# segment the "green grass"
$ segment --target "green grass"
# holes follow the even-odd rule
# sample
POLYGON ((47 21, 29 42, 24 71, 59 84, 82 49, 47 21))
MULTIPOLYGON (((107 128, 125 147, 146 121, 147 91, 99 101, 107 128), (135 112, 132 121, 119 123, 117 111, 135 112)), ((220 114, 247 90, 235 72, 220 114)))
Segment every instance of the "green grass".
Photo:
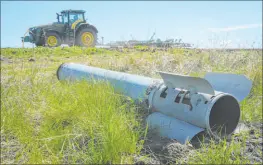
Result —
MULTIPOLYGON (((253 81, 253 87, 249 95, 241 104, 241 122, 252 123, 262 121, 262 52, 255 50, 248 51, 238 50, 234 52, 211 50, 169 49, 165 51, 157 50, 153 52, 143 47, 132 49, 110 50, 91 48, 49 48, 1 49, 1 57, 8 58, 11 63, 1 60, 1 163, 37 163, 41 164, 70 163, 135 163, 139 156, 147 157, 150 155, 142 155, 141 151, 143 147, 145 129, 141 122, 141 110, 126 97, 116 94, 109 84, 80 82, 72 84, 58 82, 56 75, 56 70, 61 63, 68 62, 75 62, 108 69, 158 78, 157 70, 202 77, 207 72, 222 72, 243 74, 253 81), (32 62, 27 61, 31 58, 36 60, 32 62)), ((243 152, 245 150, 244 141, 250 135, 240 135, 243 141, 228 143, 224 139, 220 142, 212 141, 208 144, 203 144, 201 148, 194 151, 186 163, 195 163, 241 164, 249 161, 243 152)))
MULTIPOLYGON (((24 163, 41 163, 39 164, 51 163, 132 163, 134 155, 138 155, 142 146, 139 139, 142 132, 140 125, 137 119, 136 107, 131 104, 125 103, 125 97, 115 94, 111 86, 100 83, 91 83, 81 82, 72 84, 55 82, 37 76, 38 72, 35 70, 26 73, 31 76, 26 77, 22 74, 23 70, 18 72, 13 72, 14 78, 8 81, 12 83, 1 84, 1 134, 4 134, 7 141, 14 138, 18 140, 23 150, 16 153, 16 159, 13 163, 23 162, 24 163)), ((2 147, 2 152, 9 149, 2 147)))
POLYGON ((244 154, 246 146, 246 137, 245 135, 241 135, 242 139, 242 142, 234 142, 233 138, 232 137, 232 142, 228 144, 226 139, 222 139, 221 141, 217 142, 213 140, 212 140, 208 143, 202 143, 202 145, 200 149, 196 151, 189 157, 188 164, 250 164, 249 160, 244 154))
MULTIPOLYGON (((253 156, 251 152, 245 151, 248 149, 247 146, 247 142, 249 142, 249 135, 249 131, 243 131, 243 132, 236 134, 232 135, 232 137, 228 139, 224 138, 220 140, 216 140, 210 139, 208 143, 203 141, 200 148, 192 152, 188 156, 188 158, 180 162, 181 163, 194 164, 260 164, 263 162, 254 161, 256 160, 251 159, 253 156)), ((260 149, 259 145, 260 141, 256 141, 254 146, 258 147, 254 147, 252 152, 258 152, 259 155, 262 155, 262 149, 260 149)), ((255 136, 256 138, 260 137, 260 131, 256 129, 255 136)))

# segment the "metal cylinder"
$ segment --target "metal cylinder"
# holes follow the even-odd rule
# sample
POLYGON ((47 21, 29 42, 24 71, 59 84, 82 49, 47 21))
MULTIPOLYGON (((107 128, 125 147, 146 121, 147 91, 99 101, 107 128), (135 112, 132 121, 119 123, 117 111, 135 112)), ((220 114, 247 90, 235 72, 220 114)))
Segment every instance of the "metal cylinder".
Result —
POLYGON ((194 125, 208 130, 210 134, 217 136, 217 134, 226 135, 231 134, 235 129, 239 121, 240 115, 240 109, 238 101, 234 97, 229 94, 224 93, 220 92, 215 92, 215 95, 211 95, 202 93, 195 93, 191 94, 190 91, 184 90, 177 88, 168 88, 163 84, 156 88, 150 96, 151 108, 155 111, 161 112, 161 113, 178 119, 194 125))
POLYGON ((148 116, 147 121, 150 127, 160 128, 160 134, 171 138, 175 138, 181 142, 184 143, 186 139, 192 140, 190 139, 196 134, 205 129, 212 135, 217 136, 218 134, 225 135, 231 134, 237 126, 240 116, 240 109, 238 101, 230 94, 214 91, 209 82, 200 78, 184 77, 163 73, 162 78, 164 79, 155 79, 147 77, 114 71, 78 64, 71 63, 61 64, 57 71, 57 76, 59 80, 69 80, 73 81, 82 79, 89 80, 97 80, 108 81, 115 89, 128 96, 134 99, 147 99, 149 102, 149 108, 156 112, 148 116), (186 83, 190 84, 191 88, 183 90, 182 86, 186 83), (163 123, 167 123, 164 128, 163 123), (177 87, 173 86, 177 83, 177 87), (192 88, 196 84, 196 88, 192 88))
POLYGON ((122 92, 123 94, 128 96, 134 99, 146 99, 146 92, 149 87, 157 81, 159 81, 158 79, 154 79, 142 76, 125 73, 113 71, 108 70, 95 67, 87 66, 79 64, 71 63, 63 63, 65 64, 61 64, 57 71, 57 76, 58 80, 70 80, 72 81, 84 79, 87 80, 95 80, 106 81, 110 82, 113 87, 117 90, 122 92))

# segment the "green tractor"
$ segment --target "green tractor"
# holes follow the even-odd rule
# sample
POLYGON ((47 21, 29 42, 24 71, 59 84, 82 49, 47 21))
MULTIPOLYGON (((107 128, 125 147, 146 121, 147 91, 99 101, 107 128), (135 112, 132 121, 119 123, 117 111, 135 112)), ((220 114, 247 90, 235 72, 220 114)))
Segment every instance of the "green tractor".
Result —
POLYGON ((24 46, 24 42, 28 42, 33 43, 37 46, 41 46, 56 47, 62 44, 66 44, 70 46, 75 45, 85 47, 94 47, 97 42, 97 35, 98 31, 96 27, 86 22, 84 14, 86 12, 82 10, 63 10, 59 15, 57 12, 57 22, 52 23, 52 24, 37 26, 28 29, 28 30, 22 38, 23 48, 24 46), (30 34, 26 37, 27 32, 30 34))

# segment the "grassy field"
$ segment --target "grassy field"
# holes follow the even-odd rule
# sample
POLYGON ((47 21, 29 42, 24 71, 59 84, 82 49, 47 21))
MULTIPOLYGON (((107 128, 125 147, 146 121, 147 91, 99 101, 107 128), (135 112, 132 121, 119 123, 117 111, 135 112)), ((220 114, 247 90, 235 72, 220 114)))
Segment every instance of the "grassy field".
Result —
POLYGON ((33 48, 17 49, 9 48, 1 49, 1 163, 5 164, 22 163, 30 164, 65 163, 104 163, 117 164, 146 163, 207 163, 227 164, 262 163, 262 50, 238 50, 234 51, 224 50, 210 50, 176 49, 158 50, 145 47, 138 47, 134 49, 107 50, 94 48, 65 47, 53 48, 33 48), (207 143, 202 143, 199 148, 188 145, 182 145, 172 140, 157 137, 147 130, 144 119, 148 112, 145 105, 137 105, 129 98, 115 93, 111 86, 99 83, 95 84, 81 82, 72 84, 60 83, 56 77, 56 71, 60 64, 67 62, 75 62, 107 69, 158 78, 157 70, 195 76, 203 77, 206 72, 221 72, 243 74, 253 81, 253 87, 249 95, 241 104, 241 110, 242 114, 240 122, 245 124, 249 129, 233 136, 229 139, 223 139, 219 141, 211 140, 207 143))

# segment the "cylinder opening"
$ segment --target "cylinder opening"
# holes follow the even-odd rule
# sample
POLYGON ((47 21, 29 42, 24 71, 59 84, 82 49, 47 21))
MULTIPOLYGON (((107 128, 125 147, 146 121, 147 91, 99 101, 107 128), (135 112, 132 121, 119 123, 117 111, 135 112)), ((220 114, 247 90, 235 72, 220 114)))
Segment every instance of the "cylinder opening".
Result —
POLYGON ((234 131, 238 124, 240 116, 240 109, 239 104, 237 101, 234 97, 229 95, 225 95, 225 96, 220 97, 214 104, 211 110, 209 118, 209 125, 212 132, 214 133, 222 136, 230 134, 234 131))

